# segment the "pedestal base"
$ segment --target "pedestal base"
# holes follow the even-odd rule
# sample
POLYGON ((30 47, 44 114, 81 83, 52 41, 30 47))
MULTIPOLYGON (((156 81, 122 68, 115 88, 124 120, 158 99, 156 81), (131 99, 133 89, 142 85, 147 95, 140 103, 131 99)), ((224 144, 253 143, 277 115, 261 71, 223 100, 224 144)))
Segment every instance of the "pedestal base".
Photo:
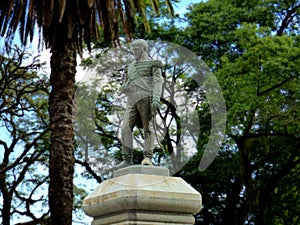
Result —
POLYGON ((126 211, 122 213, 120 211, 119 213, 114 215, 104 216, 97 218, 96 217, 92 223, 92 225, 104 225, 109 224, 122 225, 126 224, 135 225, 181 225, 185 224, 186 225, 194 224, 194 217, 190 214, 167 213, 158 212, 140 211, 133 210, 131 211, 126 211))
POLYGON ((106 225, 110 224, 123 225, 127 224, 136 225, 180 225, 191 225, 195 223, 193 215, 201 210, 201 195, 181 178, 168 176, 167 168, 143 166, 132 166, 127 168, 122 169, 114 174, 114 178, 104 181, 97 187, 95 191, 88 195, 83 202, 84 204, 83 209, 87 215, 94 217, 93 225, 106 225))

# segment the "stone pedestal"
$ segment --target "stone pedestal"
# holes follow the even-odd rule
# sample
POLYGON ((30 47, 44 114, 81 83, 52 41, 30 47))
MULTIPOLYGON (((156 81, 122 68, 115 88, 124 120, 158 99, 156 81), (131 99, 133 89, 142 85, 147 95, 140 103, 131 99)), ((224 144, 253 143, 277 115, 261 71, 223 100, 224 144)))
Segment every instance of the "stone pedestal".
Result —
POLYGON ((169 171, 167 168, 136 165, 117 170, 114 174, 113 178, 103 182, 91 193, 83 200, 83 208, 85 213, 94 218, 92 225, 106 225, 110 224, 123 225, 194 225, 194 214, 200 211, 201 207, 201 195, 181 178, 169 176, 169 171))

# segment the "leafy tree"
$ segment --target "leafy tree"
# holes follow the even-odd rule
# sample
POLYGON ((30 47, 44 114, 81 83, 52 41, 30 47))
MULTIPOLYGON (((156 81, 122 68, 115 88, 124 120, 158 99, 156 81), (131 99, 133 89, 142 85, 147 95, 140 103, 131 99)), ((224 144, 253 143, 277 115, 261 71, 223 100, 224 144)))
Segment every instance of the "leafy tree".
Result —
POLYGON ((268 27, 272 30, 276 31, 276 16, 275 12, 283 10, 285 6, 281 5, 276 7, 276 1, 263 1, 259 0, 249 1, 241 1, 223 0, 221 1, 213 0, 212 0, 198 4, 195 4, 190 8, 191 12, 187 13, 187 18, 189 25, 186 29, 187 37, 183 44, 196 53, 207 63, 214 69, 220 63, 220 59, 224 54, 234 57, 240 54, 237 44, 238 38, 233 32, 244 23, 256 24, 268 27))
MULTIPOLYGON (((127 34, 129 40, 135 27, 134 19, 137 15, 141 16, 146 28, 148 27, 145 14, 145 8, 144 1, 131 1, 127 0, 119 1, 77 1, 75 2, 63 0, 35 1, 31 0, 21 1, 14 0, 14 1, 5 0, 0 7, 0 33, 8 39, 6 40, 12 40, 16 31, 19 31, 22 44, 26 45, 28 38, 32 42, 36 24, 39 28, 40 44, 42 37, 47 48, 51 48, 51 73, 50 78, 51 90, 49 98, 50 129, 51 133, 50 156, 50 177, 49 200, 52 224, 71 224, 72 218, 73 194, 74 154, 74 132, 73 117, 75 109, 74 94, 75 94, 76 54, 82 52, 82 44, 84 40, 90 50, 91 40, 98 38, 101 32, 106 41, 118 41, 118 34, 121 29, 127 34)), ((159 7, 158 1, 152 0, 153 8, 157 11, 159 7)), ((168 7, 172 12, 172 7, 170 1, 166 0, 168 7)))
MULTIPOLYGON (((1 56, 0 60, 1 64, 0 74, 1 94, 1 105, 0 110, 1 114, 0 121, 1 136, 0 143, 1 154, 0 171, 1 183, 0 187, 1 195, 1 224, 9 224, 21 221, 17 225, 50 224, 48 200, 47 191, 49 183, 49 173, 48 169, 49 157, 49 142, 50 138, 48 126, 49 122, 49 115, 47 111, 48 104, 47 100, 49 93, 49 79, 43 74, 44 64, 39 62, 39 56, 34 56, 26 50, 16 47, 12 48, 8 47, 10 54, 6 56, 1 56)), ((74 184, 74 188, 73 223, 81 219, 83 214, 81 207, 82 200, 87 194, 86 190, 81 189, 79 184, 74 184)), ((83 156, 76 156, 76 162, 83 156)), ((75 173, 76 178, 81 174, 75 173)), ((90 173, 92 170, 86 170, 90 173)))
MULTIPOLYGON (((148 36, 141 30, 138 36, 147 38, 160 36, 164 38, 186 46, 191 49, 204 59, 215 72, 222 87, 228 111, 228 125, 227 136, 216 160, 206 171, 198 172, 198 166, 209 137, 209 129, 211 125, 211 116, 209 112, 209 104, 203 98, 199 113, 201 128, 207 127, 200 130, 199 152, 177 175, 183 177, 201 192, 203 196, 204 209, 196 216, 196 224, 297 224, 299 220, 299 192, 296 187, 299 183, 299 178, 296 174, 299 170, 299 75, 297 67, 299 63, 299 43, 298 30, 295 24, 299 23, 299 1, 209 1, 194 5, 190 8, 191 12, 186 15, 189 25, 184 33, 172 26, 165 29, 151 21, 156 29, 148 36)), ((191 92, 196 92, 192 82, 186 86, 191 92)))
POLYGON ((0 146, 1 152, 0 173, 1 209, 0 211, 3 225, 9 225, 13 219, 26 217, 31 219, 31 222, 35 224, 39 223, 43 224, 49 217, 48 207, 46 207, 48 199, 44 192, 48 185, 48 168, 47 164, 49 155, 48 148, 48 138, 49 134, 48 129, 47 98, 49 92, 47 79, 43 78, 37 74, 37 70, 43 66, 38 59, 30 54, 17 48, 9 48, 11 54, 7 56, 0 55, 0 83, 1 89, 0 96, 0 125, 1 133, 0 146))
POLYGON ((204 208, 197 217, 200 224, 297 224, 299 220, 299 211, 295 209, 299 203, 298 192, 294 190, 300 179, 295 174, 299 169, 299 74, 297 65, 299 65, 299 31, 294 25, 299 22, 300 1, 212 1, 193 5, 187 15, 189 25, 186 30, 186 39, 184 43, 206 61, 215 73, 223 90, 226 101, 228 122, 227 137, 218 158, 208 170, 201 173, 191 168, 197 165, 201 154, 196 156, 179 175, 184 177, 200 190, 204 199, 204 208))
POLYGON ((247 26, 237 31, 244 33, 247 37, 240 35, 241 42, 247 45, 242 56, 231 63, 226 64, 223 69, 219 71, 219 75, 231 83, 224 84, 224 88, 228 97, 228 107, 230 136, 235 141, 240 152, 240 164, 242 179, 246 187, 245 194, 248 197, 249 209, 254 215, 254 221, 258 224, 266 224, 273 223, 271 217, 273 209, 270 204, 276 204, 271 199, 278 194, 274 193, 275 189, 279 187, 279 182, 287 176, 299 166, 299 140, 298 136, 299 126, 298 120, 299 116, 299 107, 297 103, 299 99, 299 74, 297 71, 298 57, 300 53, 298 42, 293 37, 281 36, 265 36, 256 29, 247 26), (232 93, 227 85, 235 85, 235 93, 232 93), (288 146, 287 143, 293 143, 288 146))

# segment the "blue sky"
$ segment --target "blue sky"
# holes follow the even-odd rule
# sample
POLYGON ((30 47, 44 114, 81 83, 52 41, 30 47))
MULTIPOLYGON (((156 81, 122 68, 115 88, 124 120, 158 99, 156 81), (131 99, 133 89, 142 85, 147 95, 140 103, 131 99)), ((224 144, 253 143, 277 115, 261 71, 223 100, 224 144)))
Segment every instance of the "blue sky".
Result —
POLYGON ((205 0, 182 0, 174 6, 174 9, 175 13, 181 15, 183 18, 183 16, 187 11, 188 6, 193 3, 198 3, 203 1, 205 0))

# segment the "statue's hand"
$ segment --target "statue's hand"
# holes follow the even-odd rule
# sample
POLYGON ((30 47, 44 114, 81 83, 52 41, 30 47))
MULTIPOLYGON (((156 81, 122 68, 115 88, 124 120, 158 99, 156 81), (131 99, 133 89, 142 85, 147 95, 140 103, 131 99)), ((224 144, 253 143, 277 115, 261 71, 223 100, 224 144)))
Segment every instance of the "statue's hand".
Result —
POLYGON ((123 94, 121 93, 125 94, 129 93, 130 89, 129 85, 130 84, 126 83, 122 86, 121 87, 120 93, 123 94))
POLYGON ((159 99, 153 98, 151 102, 151 105, 153 109, 159 109, 161 105, 161 104, 159 99))
POLYGON ((120 90, 121 95, 122 94, 126 94, 128 92, 128 88, 126 88, 122 87, 120 90))

